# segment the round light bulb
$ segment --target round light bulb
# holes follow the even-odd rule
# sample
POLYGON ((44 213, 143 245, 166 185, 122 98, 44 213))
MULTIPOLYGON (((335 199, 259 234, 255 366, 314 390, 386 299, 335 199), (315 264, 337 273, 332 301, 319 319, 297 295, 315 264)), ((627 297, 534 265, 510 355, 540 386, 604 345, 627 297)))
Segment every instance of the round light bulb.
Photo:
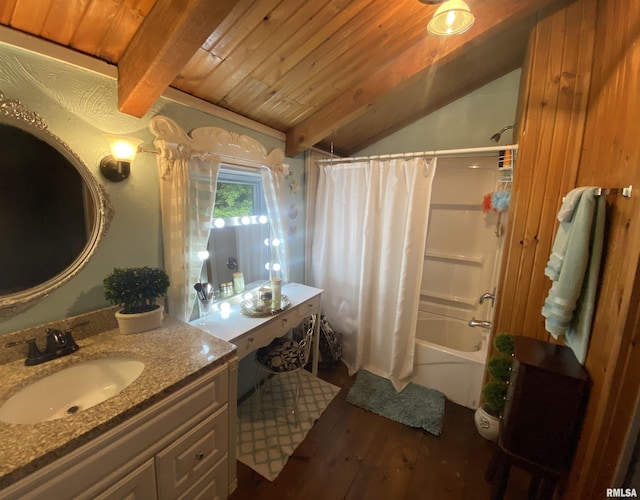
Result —
POLYGON ((203 251, 199 251, 197 254, 198 258, 203 261, 209 258, 209 252, 205 250, 203 251))
POLYGON ((222 228, 225 226, 225 222, 224 219, 220 218, 216 218, 214 222, 214 226, 217 228, 222 228))
POLYGON ((249 225, 251 222, 251 218, 248 216, 243 216, 241 219, 241 223, 244 225, 249 225))
POLYGON ((280 240, 278 238, 274 238, 272 241, 272 245, 275 247, 278 247, 280 244, 280 240))
POLYGON ((281 265, 278 263, 274 263, 272 267, 273 271, 277 271, 276 272, 281 270, 281 265))
POLYGON ((264 224, 268 221, 268 218, 264 215, 260 215, 258 219, 259 223, 264 224))

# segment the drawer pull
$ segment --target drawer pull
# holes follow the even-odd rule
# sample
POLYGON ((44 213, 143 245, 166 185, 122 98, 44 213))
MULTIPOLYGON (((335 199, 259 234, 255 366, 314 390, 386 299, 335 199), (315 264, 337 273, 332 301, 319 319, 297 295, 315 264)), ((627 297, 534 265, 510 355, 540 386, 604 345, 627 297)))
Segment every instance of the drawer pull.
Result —
POLYGON ((254 341, 254 337, 249 337, 248 340, 249 343, 252 343, 254 341))
POLYGON ((201 461, 204 457, 204 453, 202 452, 197 452, 195 456, 195 457, 197 461, 201 461))
POLYGON ((308 304, 308 308, 311 309, 315 306, 312 304, 308 304))
POLYGON ((282 324, 285 325, 287 322, 288 318, 283 318, 282 320, 282 324))

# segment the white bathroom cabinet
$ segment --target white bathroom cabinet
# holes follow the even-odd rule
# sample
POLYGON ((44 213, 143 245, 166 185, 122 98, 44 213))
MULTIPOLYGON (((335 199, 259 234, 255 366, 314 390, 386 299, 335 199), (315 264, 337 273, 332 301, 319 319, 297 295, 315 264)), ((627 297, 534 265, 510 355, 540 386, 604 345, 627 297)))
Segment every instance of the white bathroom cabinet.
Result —
POLYGON ((183 388, 123 422, 117 426, 0 492, 0 499, 90 499, 187 499, 196 498, 219 499, 226 498, 235 485, 235 392, 237 361, 235 357, 231 362, 226 363, 196 379, 183 388))

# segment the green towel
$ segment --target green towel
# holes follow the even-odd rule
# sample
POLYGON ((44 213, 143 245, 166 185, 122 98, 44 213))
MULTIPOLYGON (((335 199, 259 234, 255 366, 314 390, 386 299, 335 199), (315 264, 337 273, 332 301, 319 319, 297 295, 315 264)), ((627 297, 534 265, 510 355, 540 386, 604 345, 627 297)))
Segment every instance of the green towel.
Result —
POLYGON ((545 272, 553 281, 551 289, 542 309, 542 314, 545 318, 545 329, 556 339, 564 336, 565 342, 574 352, 579 362, 584 364, 588 347, 603 246, 606 207, 604 197, 596 195, 598 188, 577 188, 583 190, 575 204, 572 217, 566 219, 561 224, 555 239, 551 256, 545 272))

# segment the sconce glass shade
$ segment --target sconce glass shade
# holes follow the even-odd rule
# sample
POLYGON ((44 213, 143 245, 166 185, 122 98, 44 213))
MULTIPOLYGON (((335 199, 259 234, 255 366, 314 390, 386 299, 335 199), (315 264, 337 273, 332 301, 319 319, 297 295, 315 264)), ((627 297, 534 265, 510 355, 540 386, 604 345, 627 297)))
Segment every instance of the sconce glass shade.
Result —
POLYGON ((446 36, 460 34, 468 30, 474 24, 475 19, 468 6, 463 0, 447 0, 438 7, 427 27, 428 33, 439 36, 446 36))
POLYGON ((143 141, 139 139, 109 135, 104 135, 109 143, 112 154, 104 157, 100 163, 100 171, 105 178, 113 182, 120 182, 128 178, 130 174, 130 165, 136 155, 139 146, 143 141))
POLYGON ((132 162, 136 155, 138 147, 143 141, 139 139, 124 137, 121 136, 105 135, 105 137, 109 143, 110 149, 115 160, 132 162))

